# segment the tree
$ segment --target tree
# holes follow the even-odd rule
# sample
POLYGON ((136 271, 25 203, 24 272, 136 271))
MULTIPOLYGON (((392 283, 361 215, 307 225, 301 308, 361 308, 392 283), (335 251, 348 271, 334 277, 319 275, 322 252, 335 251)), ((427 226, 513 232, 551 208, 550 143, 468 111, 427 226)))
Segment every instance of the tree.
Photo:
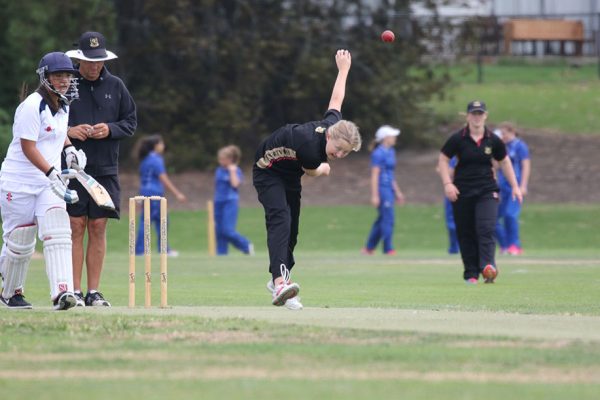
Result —
POLYGON ((400 126, 404 131, 403 140, 422 143, 434 125, 431 115, 424 105, 433 94, 442 89, 446 79, 436 77, 423 59, 426 50, 419 24, 410 20, 410 1, 383 1, 374 9, 357 0, 334 0, 327 8, 318 0, 278 1, 272 0, 174 1, 147 0, 143 1, 116 2, 120 45, 124 49, 122 62, 129 87, 137 101, 141 132, 159 132, 164 134, 179 167, 201 167, 213 162, 215 151, 222 145, 233 142, 252 152, 262 137, 283 124, 319 118, 325 110, 336 72, 333 56, 337 48, 349 48, 353 54, 353 63, 343 115, 357 122, 366 137, 383 123, 400 126), (381 43, 378 35, 386 27, 401 33, 395 44, 381 43))

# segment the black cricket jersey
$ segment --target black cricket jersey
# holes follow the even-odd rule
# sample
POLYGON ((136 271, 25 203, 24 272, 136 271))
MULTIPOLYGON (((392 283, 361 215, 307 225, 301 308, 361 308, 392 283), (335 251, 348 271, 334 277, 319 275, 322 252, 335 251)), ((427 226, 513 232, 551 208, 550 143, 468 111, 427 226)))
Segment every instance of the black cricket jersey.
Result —
POLYGON ((458 161, 454 174, 454 184, 458 188, 460 195, 465 197, 476 196, 487 193, 500 191, 493 170, 492 158, 498 161, 503 160, 507 154, 504 142, 486 127, 482 139, 478 142, 474 141, 470 134, 468 126, 451 135, 440 151, 449 158, 456 156, 458 161))
POLYGON ((339 111, 331 109, 326 112, 323 120, 310 122, 302 124, 288 124, 278 129, 265 139, 259 146, 255 154, 254 175, 254 181, 259 184, 270 175, 276 175, 281 177, 292 187, 300 188, 300 178, 304 173, 303 169, 316 169, 323 162, 327 162, 325 131, 332 125, 343 118, 339 111))

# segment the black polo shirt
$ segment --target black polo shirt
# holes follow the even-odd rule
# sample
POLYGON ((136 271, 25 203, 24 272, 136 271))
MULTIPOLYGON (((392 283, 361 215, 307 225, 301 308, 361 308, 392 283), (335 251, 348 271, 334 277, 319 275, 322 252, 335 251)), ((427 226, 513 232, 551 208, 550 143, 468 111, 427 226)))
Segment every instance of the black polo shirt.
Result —
POLYGON ((343 118, 339 111, 331 109, 326 112, 323 120, 310 122, 302 124, 288 124, 275 131, 260 144, 255 154, 254 175, 254 183, 260 183, 270 175, 276 175, 283 178, 291 188, 300 189, 300 178, 304 173, 303 169, 316 169, 323 162, 327 162, 325 131, 332 125, 343 118))
POLYGON ((478 142, 474 141, 469 132, 468 126, 451 135, 440 151, 449 158, 456 156, 458 161, 454 174, 454 183, 460 192, 460 195, 466 197, 479 195, 500 190, 499 189, 493 169, 492 158, 498 161, 503 160, 507 154, 504 142, 494 134, 490 130, 486 128, 482 139, 478 142))

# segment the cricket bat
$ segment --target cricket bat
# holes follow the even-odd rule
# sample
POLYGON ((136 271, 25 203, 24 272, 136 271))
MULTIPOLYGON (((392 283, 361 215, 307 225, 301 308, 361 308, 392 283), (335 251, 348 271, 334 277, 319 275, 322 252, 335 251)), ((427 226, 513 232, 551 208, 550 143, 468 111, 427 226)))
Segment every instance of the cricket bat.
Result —
POLYGON ((115 206, 109 194, 104 187, 100 184, 95 179, 84 172, 78 165, 74 163, 71 167, 77 171, 76 178, 86 190, 90 195, 94 201, 99 207, 113 211, 115 210, 115 206))

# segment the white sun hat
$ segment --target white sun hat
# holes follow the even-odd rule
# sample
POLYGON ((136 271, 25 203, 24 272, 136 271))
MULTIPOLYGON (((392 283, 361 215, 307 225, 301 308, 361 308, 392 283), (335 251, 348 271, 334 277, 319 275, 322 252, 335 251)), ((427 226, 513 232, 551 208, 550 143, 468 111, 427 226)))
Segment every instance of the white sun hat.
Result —
POLYGON ((388 125, 383 125, 376 131, 375 138, 376 142, 380 142, 386 138, 387 137, 394 137, 398 136, 401 132, 400 129, 395 128, 388 125))

